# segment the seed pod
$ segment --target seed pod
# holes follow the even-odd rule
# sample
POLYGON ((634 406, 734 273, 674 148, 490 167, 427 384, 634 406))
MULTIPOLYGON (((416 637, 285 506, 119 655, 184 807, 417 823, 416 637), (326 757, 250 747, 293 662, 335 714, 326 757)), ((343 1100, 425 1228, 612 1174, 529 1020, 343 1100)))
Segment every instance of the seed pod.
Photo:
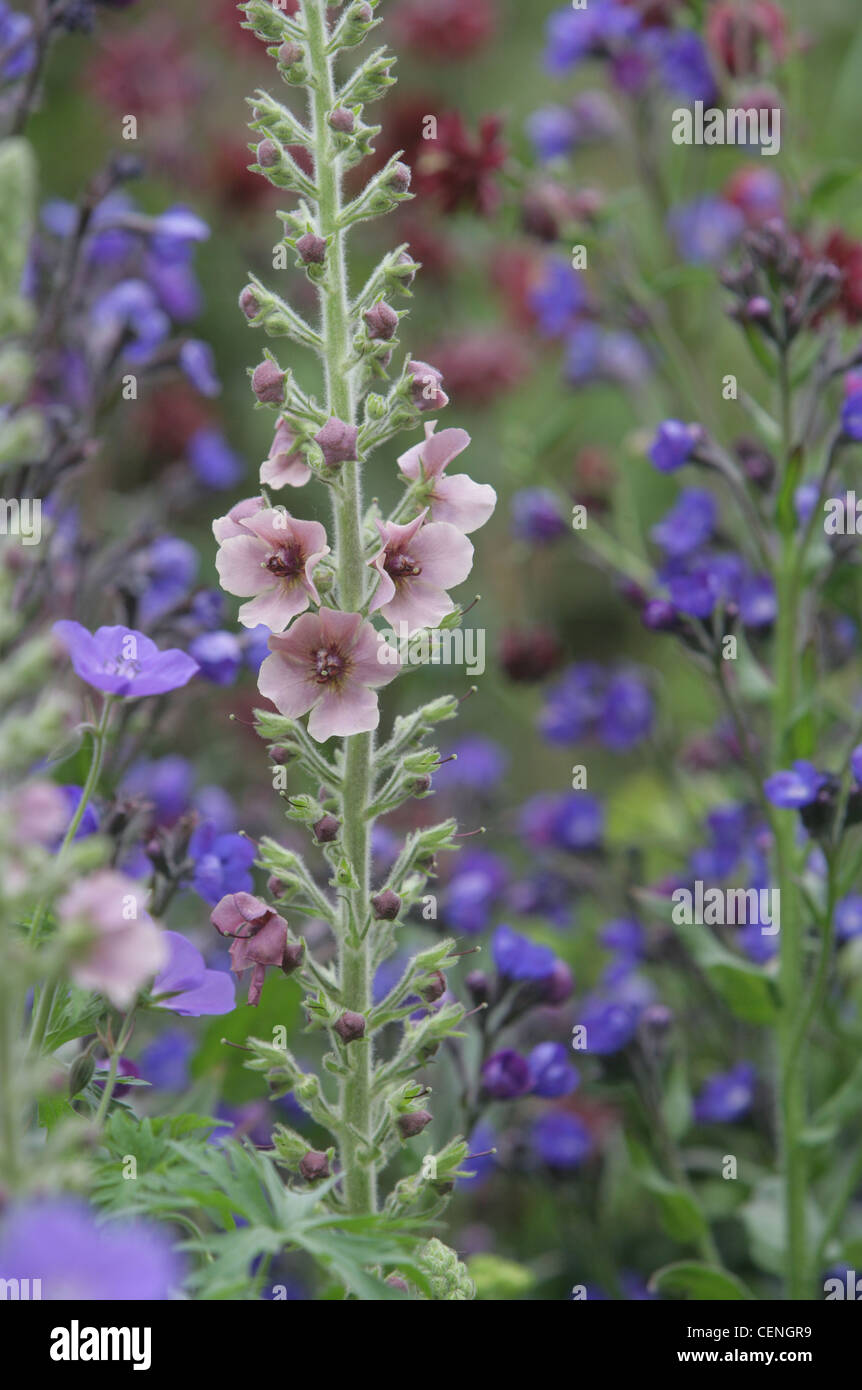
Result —
POLYGON ((386 889, 371 897, 371 903, 374 913, 375 919, 391 921, 397 919, 401 906, 401 897, 391 889, 386 889))
POLYGON ((345 1045, 362 1038, 366 1030, 366 1020, 362 1015, 351 1011, 345 1011, 334 1025, 334 1029, 345 1045))
POLYGON ((419 1110, 401 1114, 397 1120, 397 1125, 403 1139, 408 1139, 415 1137, 423 1131, 431 1121, 433 1117, 427 1110, 419 1110))
POLYGON ((299 1172, 309 1182, 319 1181, 330 1176, 329 1162, 326 1153, 319 1151, 309 1150, 302 1158, 299 1165, 299 1172))
POLYGON ((340 828, 340 823, 336 817, 327 814, 314 824, 312 828, 318 843, 331 843, 337 838, 340 828))

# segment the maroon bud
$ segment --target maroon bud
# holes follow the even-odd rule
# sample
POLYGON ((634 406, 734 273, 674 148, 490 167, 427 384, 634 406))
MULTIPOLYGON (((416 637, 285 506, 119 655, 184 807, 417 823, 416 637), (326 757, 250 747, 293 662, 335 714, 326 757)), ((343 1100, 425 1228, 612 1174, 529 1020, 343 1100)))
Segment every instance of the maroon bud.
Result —
POLYGON ((251 319, 255 318, 260 312, 260 305, 251 287, 247 286, 242 291, 239 298, 239 304, 242 311, 246 318, 251 319))
POLYGON ((413 788, 413 796, 421 796, 430 790, 432 784, 432 780, 430 774, 425 774, 414 781, 413 788))
POLYGON ((266 359, 254 369, 251 380, 253 390, 259 402, 269 404, 282 404, 284 399, 284 385, 286 374, 270 359, 266 359))
POLYGON ((404 193, 408 191, 411 183, 412 174, 410 168, 402 162, 397 162, 390 171, 389 184, 397 193, 404 193))
POLYGON ((334 1025, 334 1029, 345 1044, 361 1039, 364 1035, 366 1030, 366 1020, 362 1015, 351 1011, 345 1011, 334 1025))
POLYGON ((282 766, 288 763, 292 760, 293 756, 292 752, 288 749, 280 745, 273 745, 269 750, 269 757, 272 763, 282 766))
POLYGON ((329 124, 331 128, 337 132, 347 134, 352 133, 355 125, 355 119, 353 114, 347 107, 338 107, 331 112, 329 118, 329 124))
POLYGON ((285 975, 289 975, 295 971, 301 964, 304 956, 304 948, 302 942, 287 942, 282 961, 282 970, 285 975))
POLYGON ((540 982, 543 1002, 552 1005, 557 1005, 568 999, 572 995, 574 985, 572 973, 568 965, 560 959, 556 959, 551 973, 540 982))
POLYGON ((509 679, 516 682, 532 683, 542 680, 560 663, 563 649, 554 633, 544 628, 533 628, 524 630, 510 630, 504 633, 499 646, 499 662, 509 679))
POLYGON ((641 618, 644 626, 653 631, 671 631, 679 626, 679 617, 676 610, 668 600, 660 599, 651 599, 643 608, 641 618))
POLYGON ((442 971, 437 970, 432 974, 427 985, 420 992, 421 996, 426 1003, 433 1003, 442 997, 446 990, 447 986, 446 978, 442 971))
POLYGON ((425 1110, 418 1110, 400 1115, 397 1120, 398 1129, 404 1139, 410 1139, 421 1133, 433 1119, 431 1113, 425 1110))
POLYGON ((287 885, 275 875, 270 875, 267 881, 267 891, 268 895, 277 900, 284 896, 287 890, 287 885))
POLYGON ((304 264, 320 264, 325 260, 326 244, 325 240, 313 233, 309 232, 300 237, 296 244, 296 249, 304 264))
POLYGON ((396 919, 401 907, 401 897, 391 889, 386 889, 371 897, 371 903, 374 911, 374 915, 377 920, 384 920, 391 921, 396 919))
MULTIPOLYGON (((407 1282, 399 1275, 393 1274, 388 1276, 384 1282, 388 1286, 394 1289, 407 1293, 409 1289, 407 1282)), ((364 7, 370 10, 369 5, 364 7)))
POLYGON ((312 826, 313 830, 318 843, 329 843, 337 839, 340 828, 340 823, 336 817, 327 814, 312 826))
POLYGON ((368 328, 369 336, 376 340, 390 340, 394 335, 398 327, 399 317, 395 310, 382 300, 364 313, 363 317, 368 328))
POLYGON ((747 301, 745 308, 745 315, 749 320, 768 321, 771 314, 771 306, 769 300, 764 296, 755 296, 747 301))
POLYGON ((358 428, 332 416, 314 438, 322 450, 327 466, 333 467, 347 461, 355 460, 358 428))
POLYGON ((404 250, 398 257, 395 263, 395 267, 405 267, 403 273, 399 273, 399 278, 403 280, 408 287, 413 284, 416 274, 416 264, 411 256, 404 250))
POLYGON ((310 1182, 318 1181, 330 1177, 329 1163, 326 1153, 319 1151, 309 1150, 302 1158, 299 1165, 299 1171, 303 1178, 310 1182))
POLYGON ((644 1011, 641 1021, 644 1030, 654 1035, 661 1035, 667 1032, 673 1024, 674 1016, 670 1008, 662 1004, 654 1004, 647 1007, 644 1011))
POLYGON ((491 986, 489 978, 485 972, 480 970, 476 970, 469 973, 465 980, 465 985, 473 1001, 477 1005, 485 1004, 490 1000, 491 986))
POLYGON ((291 41, 284 41, 278 49, 277 58, 279 63, 285 67, 290 67, 297 63, 303 56, 303 51, 301 47, 298 43, 291 41))
POLYGON ((282 158, 282 151, 280 146, 273 140, 266 138, 258 144, 256 151, 257 162, 264 168, 271 168, 279 164, 282 158))

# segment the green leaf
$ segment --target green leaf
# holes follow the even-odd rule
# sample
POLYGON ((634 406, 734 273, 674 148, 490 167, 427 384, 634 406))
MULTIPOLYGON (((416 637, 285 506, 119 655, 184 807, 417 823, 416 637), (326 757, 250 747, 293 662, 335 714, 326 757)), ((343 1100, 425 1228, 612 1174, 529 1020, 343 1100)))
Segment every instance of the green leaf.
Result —
POLYGON ((691 927, 676 927, 677 934, 695 961, 706 974, 719 995, 737 1017, 751 1023, 764 1025, 773 1023, 778 1018, 778 1006, 774 987, 769 977, 757 966, 733 954, 711 935, 708 928, 696 925, 691 927))
POLYGON ((700 1262, 684 1261, 665 1266, 654 1273, 649 1282, 650 1290, 669 1295, 678 1294, 691 1301, 751 1301, 754 1296, 744 1283, 728 1272, 700 1262))
POLYGON ((663 1176, 654 1166, 646 1150, 635 1140, 628 1138, 626 1142, 635 1173, 641 1183, 656 1199, 663 1228, 674 1239, 682 1243, 693 1243, 708 1234, 708 1227, 702 1212, 692 1195, 663 1176))

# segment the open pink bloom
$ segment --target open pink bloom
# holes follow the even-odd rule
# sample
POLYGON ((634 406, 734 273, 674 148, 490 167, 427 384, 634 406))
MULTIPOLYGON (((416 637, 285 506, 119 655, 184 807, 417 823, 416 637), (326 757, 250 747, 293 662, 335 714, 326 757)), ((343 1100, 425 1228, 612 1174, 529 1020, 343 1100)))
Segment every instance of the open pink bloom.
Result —
POLYGON ((377 522, 383 546, 368 564, 378 572, 380 579, 371 604, 371 612, 380 609, 393 628, 406 623, 408 634, 426 627, 434 628, 455 607, 446 590, 462 582, 471 571, 473 558, 473 544, 453 525, 443 522, 424 523, 429 508, 425 508, 416 519, 405 525, 377 522))
POLYGON ((385 656, 373 625, 363 621, 361 615, 324 608, 317 615, 307 614, 295 621, 288 634, 269 638, 270 655, 261 665, 258 681, 260 691, 285 716, 296 718, 311 710, 307 731, 320 743, 332 736, 344 736, 375 729, 379 721, 378 699, 373 689, 391 681, 400 669, 396 654, 387 646, 385 656))
POLYGON ((242 597, 254 596, 239 609, 239 620, 249 628, 263 623, 275 632, 283 631, 294 617, 309 607, 309 599, 320 601, 312 576, 317 564, 329 552, 324 527, 318 522, 296 520, 279 507, 255 512, 239 521, 239 533, 222 540, 216 560, 221 586, 229 592, 242 597))
POLYGON ((81 952, 69 968, 73 981, 82 988, 102 993, 118 1008, 127 1008, 140 990, 166 963, 169 953, 164 934, 143 909, 141 883, 113 870, 103 869, 86 876, 75 883, 56 905, 61 926, 68 931, 85 930, 89 937, 83 940, 81 952))
POLYGON ((311 476, 311 470, 305 462, 301 450, 295 447, 295 438, 286 421, 281 420, 278 425, 268 457, 260 466, 260 483, 274 489, 279 489, 286 485, 298 487, 308 482, 311 476))
POLYGON ((216 540, 221 542, 231 537, 245 535, 246 531, 242 524, 244 520, 264 508, 264 503, 261 497, 242 499, 224 516, 214 519, 212 523, 212 529, 216 540))
POLYGON ((261 900, 246 892, 224 895, 211 914, 211 921, 221 935, 232 939, 230 954, 233 972, 241 976, 250 967, 252 972, 248 995, 248 1003, 255 1006, 259 1003, 267 967, 282 967, 287 946, 287 921, 261 900))
POLYGON ((479 484, 465 474, 445 477, 445 469, 471 442, 466 430, 446 428, 438 435, 434 433, 436 420, 425 424, 425 441, 414 446, 398 458, 398 465, 406 477, 423 485, 421 501, 429 503, 432 521, 449 523, 465 534, 478 529, 490 518, 497 501, 495 490, 489 484, 479 484))

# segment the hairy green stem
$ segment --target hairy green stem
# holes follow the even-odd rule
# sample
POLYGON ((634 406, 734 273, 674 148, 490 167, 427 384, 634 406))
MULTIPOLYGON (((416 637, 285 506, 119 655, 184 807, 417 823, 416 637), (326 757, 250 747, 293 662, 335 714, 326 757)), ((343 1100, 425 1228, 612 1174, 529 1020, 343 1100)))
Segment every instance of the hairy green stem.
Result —
MULTIPOLYGON (((342 169, 327 120, 336 103, 332 61, 327 51, 326 0, 314 0, 304 6, 313 86, 311 96, 311 123, 318 194, 319 232, 327 241, 327 279, 321 291, 322 333, 328 410, 332 416, 355 425, 356 407, 353 373, 347 368, 351 341, 344 231, 340 227, 342 169)), ((369 911, 369 829, 368 814, 373 736, 364 732, 347 738, 344 781, 341 800, 343 845, 357 884, 342 900, 339 934, 339 979, 345 1009, 366 1016, 371 1006, 371 963, 361 927, 369 911)), ((369 1152, 362 1152, 373 1131, 372 1094, 373 1055, 370 1037, 349 1045, 349 1070, 341 1086, 341 1153, 347 1210, 357 1215, 376 1210, 376 1171, 369 1152)), ((335 530, 339 598, 342 611, 358 612, 362 605, 366 573, 363 549, 360 465, 356 462, 343 465, 335 496, 335 530)))

